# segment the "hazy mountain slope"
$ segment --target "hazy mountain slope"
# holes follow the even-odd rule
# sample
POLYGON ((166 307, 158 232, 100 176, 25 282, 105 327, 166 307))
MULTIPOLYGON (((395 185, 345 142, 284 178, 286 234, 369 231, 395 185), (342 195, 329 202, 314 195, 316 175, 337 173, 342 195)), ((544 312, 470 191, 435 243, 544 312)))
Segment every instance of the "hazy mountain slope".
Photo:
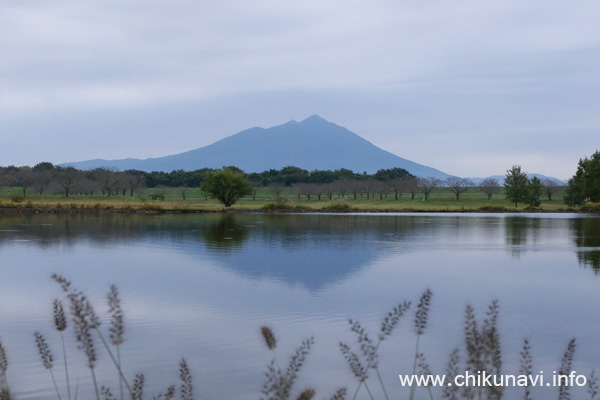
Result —
POLYGON ((350 131, 314 115, 300 122, 293 121, 267 129, 255 128, 248 129, 201 148, 178 154, 157 158, 145 159, 99 160, 65 163, 83 169, 102 167, 112 167, 120 170, 133 169, 148 171, 160 170, 169 171, 176 169, 193 170, 205 167, 214 168, 230 165, 234 165, 248 172, 259 172, 270 169, 279 169, 283 167, 293 165, 309 170, 318 169, 322 170, 344 168, 359 172, 373 173, 379 169, 396 167, 405 168, 415 176, 445 178, 450 175, 436 169, 401 158, 378 147, 350 131))

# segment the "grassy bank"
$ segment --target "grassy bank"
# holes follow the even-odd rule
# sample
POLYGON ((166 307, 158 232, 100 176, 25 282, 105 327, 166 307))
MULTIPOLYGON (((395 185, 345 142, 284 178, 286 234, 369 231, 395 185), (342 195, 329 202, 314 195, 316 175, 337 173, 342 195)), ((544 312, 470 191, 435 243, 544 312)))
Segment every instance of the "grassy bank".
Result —
MULTIPOLYGON (((456 200, 453 194, 442 188, 436 189, 426 201, 421 193, 411 199, 409 194, 404 194, 397 200, 393 194, 369 196, 368 200, 365 194, 354 199, 353 196, 340 197, 336 195, 330 200, 326 195, 322 195, 320 200, 314 195, 309 201, 304 195, 300 198, 290 189, 283 190, 277 198, 268 188, 260 188, 254 198, 250 197, 243 198, 234 206, 227 210, 237 212, 396 212, 576 212, 580 210, 567 207, 563 202, 562 193, 556 193, 551 201, 543 200, 540 208, 532 208, 523 203, 517 205, 505 199, 503 193, 499 193, 490 200, 475 187, 462 194, 460 200, 456 200)), ((19 191, 15 189, 6 189, 0 192, 0 212, 8 213, 19 212, 90 213, 115 212, 219 212, 225 209, 218 201, 209 198, 197 188, 191 188, 186 191, 184 200, 181 191, 176 188, 154 189, 149 188, 138 191, 134 196, 106 196, 74 195, 68 197, 58 194, 39 195, 29 194, 24 198, 18 195, 19 191)))

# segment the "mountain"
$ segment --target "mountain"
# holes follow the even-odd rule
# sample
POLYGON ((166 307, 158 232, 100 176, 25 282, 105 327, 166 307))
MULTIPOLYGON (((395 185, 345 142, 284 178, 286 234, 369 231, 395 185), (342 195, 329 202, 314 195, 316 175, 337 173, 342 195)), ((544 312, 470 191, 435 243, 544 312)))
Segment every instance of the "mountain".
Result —
POLYGON ((295 166, 309 170, 334 170, 340 168, 345 168, 358 172, 373 173, 380 169, 397 167, 406 169, 415 176, 445 179, 450 175, 436 169, 404 159, 380 148, 347 129, 325 120, 316 114, 300 122, 293 121, 266 129, 257 127, 245 130, 204 147, 178 154, 158 158, 109 160, 99 159, 61 164, 83 169, 91 169, 99 167, 107 167, 119 170, 136 169, 150 172, 160 170, 169 172, 177 169, 194 170, 206 167, 211 168, 234 165, 248 172, 260 172, 270 169, 279 169, 286 166, 295 166))

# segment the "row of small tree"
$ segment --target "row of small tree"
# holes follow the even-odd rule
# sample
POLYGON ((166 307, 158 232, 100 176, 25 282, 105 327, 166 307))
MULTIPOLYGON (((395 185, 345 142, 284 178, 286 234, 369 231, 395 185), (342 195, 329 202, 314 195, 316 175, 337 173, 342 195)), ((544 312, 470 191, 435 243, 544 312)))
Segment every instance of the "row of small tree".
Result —
MULTIPOLYGON (((381 181, 375 180, 350 180, 344 179, 325 184, 317 184, 299 183, 291 187, 299 201, 303 195, 308 201, 313 196, 320 200, 324 196, 330 200, 335 196, 345 198, 350 197, 355 200, 359 197, 369 199, 377 196, 381 199, 392 193, 396 200, 408 193, 413 200, 417 193, 422 193, 424 200, 428 200, 432 192, 438 188, 444 189, 451 192, 455 196, 456 200, 460 200, 462 194, 475 187, 486 194, 488 200, 501 191, 502 186, 498 179, 492 178, 486 178, 476 185, 470 179, 455 177, 450 177, 444 180, 431 177, 427 178, 418 178, 410 176, 402 178, 381 181)), ((526 195, 531 192, 536 204, 539 205, 539 198, 544 193, 550 202, 554 194, 560 190, 562 185, 559 181, 549 178, 542 179, 536 178, 528 179, 526 174, 522 173, 526 182, 524 196, 518 195, 518 203, 529 199, 526 195)), ((269 186, 277 198, 284 188, 282 185, 273 184, 269 186)), ((509 183, 509 190, 511 198, 513 190, 509 183)))
POLYGON ((44 162, 31 167, 0 167, 0 186, 9 187, 17 187, 21 189, 23 197, 27 196, 28 191, 32 190, 40 196, 47 192, 61 192, 68 198, 71 194, 90 195, 96 195, 100 194, 108 196, 117 195, 128 195, 133 196, 135 191, 146 186, 144 174, 137 171, 127 171, 123 172, 102 168, 85 171, 78 170, 74 168, 55 166, 50 163, 44 162))
MULTIPOLYGON (((404 194, 408 194, 413 200, 417 193, 422 193, 427 201, 432 192, 439 187, 443 187, 455 194, 457 199, 469 188, 473 186, 472 182, 466 179, 453 177, 443 180, 431 177, 427 178, 417 178, 413 176, 405 176, 405 177, 386 180, 367 179, 361 180, 341 179, 328 183, 321 184, 309 183, 297 183, 291 187, 299 201, 303 195, 310 201, 312 197, 320 200, 324 197, 331 201, 334 197, 341 198, 351 198, 355 200, 360 197, 368 199, 378 197, 382 199, 392 194, 396 200, 400 199, 404 194)), ((278 198, 283 190, 284 186, 272 183, 269 188, 278 198)))

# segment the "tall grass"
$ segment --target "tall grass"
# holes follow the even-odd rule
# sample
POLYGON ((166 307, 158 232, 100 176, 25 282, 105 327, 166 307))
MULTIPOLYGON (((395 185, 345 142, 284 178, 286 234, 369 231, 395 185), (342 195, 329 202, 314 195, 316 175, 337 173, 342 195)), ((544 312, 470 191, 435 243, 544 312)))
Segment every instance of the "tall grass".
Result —
MULTIPOLYGON (((124 345, 124 316, 117 287, 112 285, 107 296, 110 321, 109 333, 110 345, 99 329, 101 321, 87 297, 62 276, 53 275, 52 279, 61 286, 69 305, 68 316, 59 299, 53 301, 54 325, 61 338, 66 388, 59 387, 55 374, 63 369, 54 368, 56 363, 47 338, 37 331, 33 334, 43 368, 49 372, 57 399, 77 399, 77 387, 73 390, 69 378, 68 358, 63 334, 70 325, 75 335, 79 350, 85 355, 94 386, 93 393, 82 394, 82 399, 112 400, 123 399, 140 400, 146 399, 161 400, 174 399, 177 393, 182 400, 196 399, 191 371, 185 358, 179 361, 179 385, 169 385, 164 392, 149 397, 144 390, 147 378, 138 372, 129 381, 123 372, 119 347, 124 345), (118 389, 118 398, 110 385, 99 387, 95 371, 99 350, 108 354, 115 369, 115 385, 118 389), (102 343, 102 347, 96 348, 97 339, 102 343)), ((483 320, 479 320, 473 307, 469 305, 465 308, 463 349, 452 349, 446 367, 437 371, 428 363, 422 339, 426 332, 431 304, 432 292, 428 289, 423 292, 416 306, 413 329, 415 348, 412 363, 414 376, 431 377, 435 374, 445 374, 448 382, 466 372, 476 376, 483 373, 494 376, 503 374, 503 353, 498 320, 500 307, 497 301, 492 301, 488 307, 483 320)), ((358 321, 350 319, 348 323, 357 340, 358 352, 348 343, 339 342, 340 351, 356 381, 356 387, 349 391, 346 387, 339 388, 327 398, 331 400, 357 399, 361 391, 369 400, 409 398, 413 400, 419 391, 431 400, 435 398, 433 385, 427 384, 407 387, 395 386, 398 393, 390 393, 379 370, 380 359, 390 355, 380 351, 382 343, 395 332, 397 327, 410 310, 411 302, 405 301, 400 303, 384 316, 374 335, 358 321)), ((310 387, 297 390, 296 383, 315 342, 313 336, 301 342, 287 362, 283 364, 278 352, 279 343, 271 327, 262 326, 260 330, 265 346, 272 356, 265 373, 265 380, 260 390, 263 400, 306 400, 317 399, 316 389, 310 387)), ((503 386, 466 386, 448 385, 439 389, 443 399, 498 400, 506 396, 503 386)), ((0 341, 0 400, 12 400, 7 379, 8 359, 5 349, 0 341)), ((572 372, 576 347, 576 340, 571 338, 557 368, 558 376, 567 376, 572 372)), ((519 376, 531 375, 535 369, 529 340, 525 339, 520 354, 519 376)), ((597 400, 600 390, 595 370, 588 377, 587 399, 597 400)), ((572 395, 568 384, 559 384, 557 396, 559 400, 570 400, 572 395)), ((533 400, 532 387, 528 384, 522 387, 520 399, 533 400)))

